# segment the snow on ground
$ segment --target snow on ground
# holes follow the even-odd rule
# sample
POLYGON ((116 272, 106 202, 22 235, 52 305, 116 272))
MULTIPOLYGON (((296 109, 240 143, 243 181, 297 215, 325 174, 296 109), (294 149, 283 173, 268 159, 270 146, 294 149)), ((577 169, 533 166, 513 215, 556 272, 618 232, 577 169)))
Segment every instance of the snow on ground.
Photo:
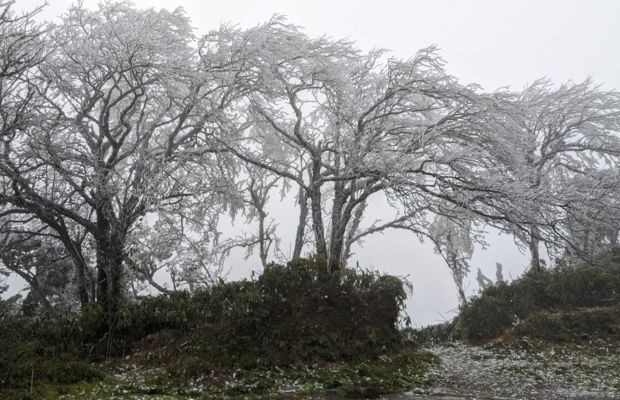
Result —
POLYGON ((421 399, 420 394, 426 394, 435 399, 568 399, 620 399, 620 349, 617 344, 598 343, 541 345, 525 340, 518 345, 488 346, 477 347, 460 344, 438 346, 431 349, 442 361, 428 373, 435 382, 432 389, 424 393, 412 393, 395 397, 392 399, 421 399))

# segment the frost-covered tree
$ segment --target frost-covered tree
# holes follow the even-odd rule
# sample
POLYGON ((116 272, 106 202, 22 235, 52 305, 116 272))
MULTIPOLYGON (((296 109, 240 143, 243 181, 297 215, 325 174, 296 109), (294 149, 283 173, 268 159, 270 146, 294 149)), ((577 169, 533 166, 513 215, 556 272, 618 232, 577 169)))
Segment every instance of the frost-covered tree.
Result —
POLYGON ((532 252, 532 267, 539 267, 539 241, 551 249, 588 243, 591 232, 611 232, 618 228, 618 142, 620 94, 595 87, 589 82, 552 87, 547 81, 538 81, 521 92, 484 93, 475 85, 464 86, 447 73, 434 48, 422 49, 409 60, 397 60, 381 49, 363 53, 348 41, 310 37, 280 17, 245 31, 228 25, 197 39, 183 11, 138 10, 124 3, 103 3, 95 11, 73 6, 57 27, 35 26, 31 15, 15 16, 7 3, 0 2, 0 123, 0 223, 6 244, 21 236, 44 238, 62 246, 73 266, 72 277, 82 306, 96 300, 113 314, 126 287, 139 281, 165 291, 213 283, 223 269, 222 257, 231 247, 257 247, 264 266, 276 247, 275 222, 268 218, 267 204, 274 189, 296 197, 299 213, 292 257, 300 257, 311 231, 314 250, 333 271, 345 266, 354 245, 373 233, 392 228, 405 229, 432 240, 450 267, 464 300, 463 282, 474 242, 482 240, 481 227, 489 225, 514 234, 532 252), (258 224, 255 234, 224 240, 217 229, 220 216, 237 211, 258 224), (364 217, 370 200, 380 198, 399 211, 392 219, 370 222, 364 217), (165 271, 172 276, 172 288, 157 282, 157 275, 165 271))
POLYGON ((412 198, 419 190, 445 201, 428 203, 428 208, 437 214, 463 220, 468 218, 477 221, 477 226, 484 224, 514 234, 517 240, 528 248, 532 257, 531 268, 541 268, 539 245, 544 242, 551 257, 557 255, 567 246, 573 247, 571 230, 575 230, 579 224, 612 233, 619 226, 617 194, 620 188, 619 159, 620 93, 602 90, 588 81, 578 84, 570 83, 554 87, 545 79, 534 83, 521 92, 501 91, 489 94, 480 93, 476 100, 476 111, 468 113, 467 117, 456 120, 452 128, 471 139, 467 145, 457 141, 445 147, 452 155, 447 162, 437 162, 428 165, 442 169, 426 174, 427 180, 424 185, 411 181, 404 196, 409 207, 424 203, 424 195, 412 198), (465 152, 459 153, 458 146, 465 152))
POLYGON ((76 297, 73 288, 73 266, 63 247, 58 245, 56 241, 35 236, 23 235, 11 235, 11 243, 4 242, 0 244, 0 274, 8 274, 13 273, 20 277, 28 284, 29 292, 22 302, 22 309, 25 315, 31 315, 43 313, 56 314, 73 310, 76 305, 76 297))
POLYGON ((220 41, 237 43, 239 47, 254 49, 247 68, 255 73, 240 81, 249 94, 245 106, 246 118, 238 121, 237 130, 239 136, 225 145, 241 159, 278 176, 299 188, 300 221, 294 254, 299 255, 306 215, 310 217, 316 253, 327 260, 330 270, 336 270, 346 262, 352 242, 370 233, 376 226, 366 229, 360 228, 361 218, 369 197, 386 191, 425 167, 428 160, 425 153, 429 146, 439 147, 443 137, 435 127, 442 119, 461 118, 455 114, 459 104, 475 94, 471 89, 460 85, 443 70, 442 62, 432 48, 423 50, 410 60, 390 59, 383 50, 363 54, 350 43, 323 38, 312 39, 279 17, 250 31, 232 31, 220 41))
POLYGON ((274 191, 279 190, 282 201, 286 195, 288 188, 284 185, 279 185, 282 177, 267 172, 247 162, 240 170, 242 175, 238 180, 240 198, 243 205, 241 209, 245 224, 256 228, 250 233, 246 232, 222 241, 216 250, 220 255, 220 262, 223 263, 225 258, 229 255, 230 251, 236 248, 244 248, 246 260, 253 255, 258 248, 258 255, 262 268, 266 267, 271 257, 284 258, 279 247, 281 239, 276 233, 277 225, 275 218, 269 216, 268 204, 274 191))
MULTIPOLYGON (((585 187, 583 182, 579 183, 579 190, 586 190, 595 195, 602 196, 593 208, 590 204, 574 204, 566 210, 566 215, 562 223, 565 242, 565 256, 593 262, 598 254, 609 246, 618 246, 620 238, 620 188, 617 184, 611 187, 599 186, 601 180, 605 182, 614 181, 610 176, 605 179, 604 175, 616 175, 616 183, 620 170, 599 171, 595 180, 585 187)), ((593 179, 592 176, 577 178, 581 181, 593 179)), ((575 187, 574 180, 565 183, 569 187, 575 187)))
POLYGON ((578 84, 571 82, 555 87, 547 80, 540 80, 527 87, 520 93, 507 94, 497 103, 499 115, 493 122, 498 129, 520 139, 510 141, 506 151, 511 156, 498 158, 507 168, 506 175, 521 183, 507 197, 510 201, 510 208, 502 207, 503 212, 511 217, 505 227, 529 248, 532 257, 531 268, 540 268, 539 242, 544 242, 552 256, 567 246, 572 247, 579 225, 609 232, 619 227, 617 194, 620 190, 620 92, 606 91, 593 85, 590 79, 578 84))
MULTIPOLYGON (((32 104, 27 110, 16 106, 14 91, 2 96, 3 109, 18 116, 10 118, 3 114, 3 137, 0 162, 0 203, 15 214, 33 219, 38 227, 61 242, 78 268, 82 304, 93 301, 84 287, 89 262, 84 254, 85 244, 94 249, 96 273, 96 299, 110 314, 115 311, 123 294, 129 240, 141 218, 162 221, 162 227, 183 226, 194 233, 185 235, 202 244, 209 240, 207 220, 215 219, 232 189, 227 180, 232 164, 217 156, 213 136, 219 132, 225 108, 232 97, 227 61, 202 55, 202 42, 196 41, 188 19, 181 10, 172 11, 138 10, 124 3, 104 3, 93 11, 77 6, 70 9, 41 46, 49 51, 44 60, 35 59, 16 81, 21 86, 20 101, 32 104)), ((29 56, 42 53, 31 47, 23 51, 29 56)))
POLYGON ((464 281, 471 270, 469 263, 474 250, 474 245, 473 236, 471 230, 471 220, 452 221, 444 216, 438 215, 430 226, 429 233, 429 237, 435 245, 436 252, 440 254, 450 269, 454 280, 461 303, 467 303, 467 297, 465 293, 464 281))

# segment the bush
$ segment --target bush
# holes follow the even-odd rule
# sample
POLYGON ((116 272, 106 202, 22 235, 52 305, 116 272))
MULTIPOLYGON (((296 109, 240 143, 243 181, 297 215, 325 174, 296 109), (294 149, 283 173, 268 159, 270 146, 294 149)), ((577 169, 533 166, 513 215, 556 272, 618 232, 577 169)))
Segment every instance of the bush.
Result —
POLYGON ((269 265, 255 282, 244 281, 222 284, 200 295, 210 303, 199 342, 204 352, 209 354, 212 360, 231 360, 246 367, 271 364, 312 363, 320 361, 350 360, 371 357, 399 341, 398 319, 406 298, 403 282, 391 276, 345 270, 338 274, 326 274, 324 265, 319 259, 294 260, 286 266, 275 264, 269 265))
POLYGON ((33 364, 39 368, 39 380, 54 383, 66 382, 74 369, 83 372, 73 375, 79 380, 97 379, 97 375, 84 363, 102 360, 111 356, 124 356, 147 341, 153 334, 166 336, 166 340, 177 340, 164 352, 157 351, 167 358, 159 361, 170 364, 178 375, 194 375, 200 371, 255 367, 273 365, 303 364, 307 365, 325 361, 360 360, 374 357, 399 343, 398 319, 406 298, 405 284, 395 277, 373 273, 344 270, 336 274, 327 273, 324 263, 316 259, 294 261, 285 266, 276 264, 269 265, 257 279, 218 284, 210 288, 192 293, 182 292, 150 298, 137 302, 123 304, 114 320, 106 321, 100 307, 93 305, 74 318, 36 320, 11 317, 0 329, 0 386, 18 386, 28 383, 33 364), (53 367, 54 363, 62 363, 62 368, 53 367))
MULTIPOLYGON (((15 295, 7 299, 0 298, 0 324, 2 324, 9 320, 18 314, 18 305, 21 299, 21 295, 15 295)), ((3 289, 0 285, 0 295, 2 295, 4 291, 1 289, 3 289)))
MULTIPOLYGON (((237 367, 251 368, 266 365, 310 364, 323 361, 354 360, 372 357, 399 343, 398 319, 406 298, 405 284, 399 279, 391 276, 345 269, 334 274, 327 273, 324 262, 314 258, 295 260, 286 265, 272 264, 267 266, 264 271, 256 280, 221 283, 205 290, 158 297, 124 307, 116 332, 117 351, 140 338, 163 329, 175 330, 186 336, 185 341, 191 344, 189 352, 199 356, 204 368, 218 369, 237 367)), ((188 368, 180 367, 178 374, 190 374, 188 368)))
POLYGON ((509 304, 496 297, 490 296, 482 296, 474 302, 467 304, 463 307, 459 316, 460 333, 462 337, 474 342, 494 337, 498 335, 511 325, 515 317, 509 304))
POLYGON ((546 310, 567 310, 582 308, 604 307, 620 303, 620 250, 615 248, 602 255, 596 265, 587 265, 583 264, 551 270, 542 270, 530 271, 521 278, 509 284, 501 283, 487 288, 478 296, 462 307, 459 318, 458 329, 461 335, 466 339, 473 341, 490 339, 499 335, 518 321, 522 321, 532 314, 546 310))
POLYGON ((102 373, 91 366, 87 359, 82 359, 83 343, 83 338, 76 335, 78 328, 74 320, 31 320, 20 318, 5 322, 0 330, 0 387, 24 388, 29 386, 32 379, 37 386, 43 383, 68 384, 93 380, 102 378, 102 373))
POLYGON ((588 309, 581 309, 555 312, 549 311, 543 311, 535 313, 529 316, 516 327, 516 333, 521 336, 526 336, 555 341, 572 341, 589 340, 593 338, 603 338, 620 339, 620 306, 588 309))
POLYGON ((438 344, 454 341, 460 339, 460 333, 457 328, 458 322, 458 318, 457 318, 450 321, 434 325, 426 326, 419 329, 405 328, 400 332, 404 340, 419 345, 432 346, 438 344))

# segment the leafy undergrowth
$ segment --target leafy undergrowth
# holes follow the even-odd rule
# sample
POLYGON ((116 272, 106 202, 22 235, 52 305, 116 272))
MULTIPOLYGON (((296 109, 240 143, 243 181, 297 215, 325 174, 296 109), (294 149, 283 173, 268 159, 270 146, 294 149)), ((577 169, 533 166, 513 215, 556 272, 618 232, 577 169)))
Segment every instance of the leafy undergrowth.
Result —
POLYGON ((34 398, 107 398, 135 396, 227 398, 251 396, 271 396, 288 388, 297 392, 316 391, 358 396, 373 396, 409 388, 429 360, 401 335, 398 326, 406 295, 407 283, 396 277, 373 272, 348 269, 330 272, 322 259, 313 258, 292 261, 286 265, 270 264, 256 279, 221 283, 192 293, 181 292, 123 303, 116 315, 106 316, 98 305, 84 309, 81 314, 63 318, 29 318, 16 314, 0 324, 0 389, 0 398, 27 398, 31 390, 34 398), (100 363, 115 360, 119 369, 134 371, 126 380, 100 363), (149 385, 141 386, 147 378, 149 385))
POLYGON ((565 310, 540 311, 529 316, 518 324, 513 329, 518 336, 525 336, 558 342, 583 342, 595 338, 599 339, 620 340, 620 304, 610 307, 602 307, 565 310))
POLYGON ((129 363, 130 360, 120 359, 99 367, 106 377, 96 382, 68 385, 47 385, 35 388, 34 394, 30 397, 27 392, 0 392, 2 398, 25 399, 29 398, 44 399, 136 399, 299 399, 314 395, 324 398, 371 398, 428 386, 427 372, 437 359, 429 353, 410 349, 405 349, 398 353, 386 354, 373 361, 278 368, 245 370, 240 368, 225 374, 211 371, 204 375, 188 379, 181 378, 165 367, 150 367, 129 363))
POLYGON ((541 334, 541 338, 564 341, 579 340, 582 336, 588 339, 592 337, 620 337, 620 247, 614 246, 600 254, 598 259, 589 264, 575 263, 552 269, 529 270, 525 275, 510 283, 498 283, 487 288, 461 308, 455 328, 459 337, 472 342, 482 343, 503 334, 507 330, 522 324, 523 335, 541 334))

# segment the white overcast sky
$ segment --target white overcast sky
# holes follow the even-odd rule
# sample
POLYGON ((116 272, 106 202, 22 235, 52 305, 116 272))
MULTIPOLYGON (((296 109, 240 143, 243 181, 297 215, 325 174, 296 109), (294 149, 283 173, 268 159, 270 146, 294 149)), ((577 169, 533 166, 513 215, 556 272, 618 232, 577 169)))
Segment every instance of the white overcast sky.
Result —
MULTIPOLYGON (((518 89, 545 75, 558 83, 569 80, 581 81, 590 76, 606 89, 620 89, 620 1, 614 0, 512 0, 441 1, 397 0, 366 1, 308 0, 303 1, 269 0, 138 0, 133 2, 137 7, 169 8, 183 7, 199 32, 215 29, 222 23, 233 23, 245 28, 264 22, 277 13, 287 16, 290 22, 303 26, 310 35, 326 35, 336 38, 349 38, 365 51, 375 47, 390 49, 396 57, 409 58, 419 49, 433 44, 437 45, 450 73, 465 83, 479 83, 486 91, 505 86, 518 89)), ((429 245, 420 245, 412 235, 395 232, 369 239, 354 257, 364 266, 379 268, 395 274, 407 275, 414 284, 414 293, 407 310, 418 326, 440 321, 457 307, 457 298, 448 270, 429 245)), ((495 261, 504 264, 506 276, 516 277, 527 263, 527 257, 519 253, 507 236, 493 236, 490 247, 485 251, 476 251, 468 293, 475 293, 475 272, 477 267, 494 277, 495 261)), ((48 5, 40 16, 50 20, 65 11, 74 1, 70 0, 48 0, 48 5)), ((248 264, 239 257, 233 257, 231 277, 244 276, 251 267, 258 265, 257 259, 248 264)), ((39 0, 16 0, 16 8, 27 10, 43 3, 39 0)), ((83 4, 90 8, 99 4, 98 0, 84 0, 83 4)))

